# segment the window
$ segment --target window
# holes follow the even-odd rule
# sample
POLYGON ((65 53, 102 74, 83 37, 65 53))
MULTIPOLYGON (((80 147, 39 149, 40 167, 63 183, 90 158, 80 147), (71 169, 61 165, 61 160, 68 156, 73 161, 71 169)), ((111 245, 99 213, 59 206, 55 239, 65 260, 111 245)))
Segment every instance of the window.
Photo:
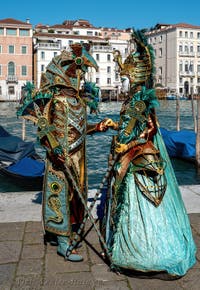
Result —
POLYGON ((96 60, 99 61, 100 57, 99 59, 99 54, 96 54, 96 60))
POLYGON ((45 52, 43 51, 41 51, 41 59, 45 59, 45 52))
POLYGON ((8 95, 14 95, 15 94, 15 90, 14 86, 9 86, 8 89, 8 95))
POLYGON ((162 48, 159 48, 159 57, 162 57, 162 48))
POLYGON ((190 38, 193 38, 193 32, 190 32, 190 38))
POLYGON ((193 46, 190 46, 190 52, 194 52, 194 50, 193 46))
POLYGON ((2 74, 2 65, 0 65, 0 77, 2 74))
POLYGON ((22 36, 29 36, 30 31, 27 29, 20 29, 19 31, 19 35, 22 36))
POLYGON ((189 69, 190 72, 194 72, 194 66, 193 62, 190 62, 189 69))
POLYGON ((26 76, 27 74, 27 66, 26 65, 22 65, 21 70, 21 74, 22 76, 26 76))
POLYGON ((197 72, 200 73, 200 64, 198 64, 197 67, 197 72))
POLYGON ((10 54, 14 54, 14 45, 9 45, 8 49, 9 53, 10 54))
POLYGON ((14 76, 15 74, 15 66, 14 62, 9 62, 8 65, 8 76, 14 76))
POLYGON ((185 45, 184 51, 187 53, 188 53, 188 46, 185 45))
POLYGON ((13 36, 17 35, 17 29, 15 29, 7 28, 6 31, 6 35, 15 35, 13 36))
POLYGON ((26 46, 22 46, 21 49, 21 53, 23 54, 27 54, 27 47, 26 46))
POLYGON ((0 95, 2 95, 2 87, 0 85, 0 95))
POLYGON ((183 83, 183 79, 184 78, 180 77, 179 82, 180 84, 183 83))
POLYGON ((179 37, 182 37, 182 31, 179 31, 179 37))
POLYGON ((161 34, 159 42, 162 43, 162 36, 161 34))
POLYGON ((183 49, 182 45, 179 45, 179 52, 182 52, 183 50, 183 49))
POLYGON ((71 40, 69 40, 69 45, 72 45, 73 43, 73 41, 71 40))
POLYGON ((99 84, 99 78, 96 78, 96 84, 99 84))
POLYGON ((2 45, 0 45, 0 53, 2 53, 2 45))
POLYGON ((0 35, 3 35, 4 33, 4 29, 2 28, 0 28, 0 35))
POLYGON ((57 56, 57 52, 55 52, 53 53, 54 57, 57 56))
POLYGON ((188 38, 188 33, 189 32, 185 31, 185 38, 188 38))
POLYGON ((111 67, 109 65, 107 68, 107 73, 111 73, 111 67))
POLYGON ((111 55, 109 54, 107 54, 107 61, 111 61, 111 55))
POLYGON ((111 84, 111 78, 107 78, 107 84, 111 84))
POLYGON ((120 80, 119 75, 119 73, 117 72, 115 72, 115 81, 119 81, 120 80))
POLYGON ((189 72, 189 66, 187 61, 185 64, 185 72, 189 72))
POLYGON ((159 67, 158 72, 159 76, 162 76, 162 67, 159 67))
POLYGON ((93 31, 87 31, 87 36, 93 36, 93 31))
POLYGON ((183 70, 183 66, 182 61, 179 65, 179 71, 182 72, 183 70))
POLYGON ((41 72, 44 72, 45 68, 45 66, 43 65, 41 65, 41 72))
POLYGON ((197 38, 200 39, 200 32, 197 33, 197 38))

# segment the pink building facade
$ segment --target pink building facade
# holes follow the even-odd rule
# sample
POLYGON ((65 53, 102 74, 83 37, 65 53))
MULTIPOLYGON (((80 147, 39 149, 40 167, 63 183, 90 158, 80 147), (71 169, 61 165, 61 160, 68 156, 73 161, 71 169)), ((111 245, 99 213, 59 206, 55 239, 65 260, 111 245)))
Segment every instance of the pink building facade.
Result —
POLYGON ((33 78, 33 46, 32 42, 33 30, 31 25, 28 20, 25 22, 20 21, 10 18, 0 20, 0 101, 16 101, 20 99, 21 95, 21 90, 24 84, 28 81, 32 82, 33 78))

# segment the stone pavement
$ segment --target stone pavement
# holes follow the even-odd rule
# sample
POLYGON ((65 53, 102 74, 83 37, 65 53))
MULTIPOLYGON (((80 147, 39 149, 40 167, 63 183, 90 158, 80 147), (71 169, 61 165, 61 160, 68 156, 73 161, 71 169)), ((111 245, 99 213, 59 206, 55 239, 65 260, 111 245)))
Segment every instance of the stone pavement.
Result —
MULTIPOLYGON (((2 220, 0 220, 0 290, 66 290, 85 290, 156 290, 160 289, 181 290, 200 290, 200 208, 196 206, 200 198, 198 198, 200 190, 195 187, 194 190, 195 195, 194 200, 194 205, 189 206, 188 211, 194 238, 198 249, 197 254, 197 262, 193 268, 189 270, 185 276, 177 280, 166 280, 164 276, 149 276, 122 274, 118 274, 111 272, 101 255, 101 249, 97 235, 94 229, 90 230, 83 242, 83 246, 79 249, 79 253, 84 257, 84 262, 75 263, 64 261, 63 257, 57 255, 56 251, 56 247, 48 245, 46 247, 43 242, 43 233, 41 220, 32 220, 28 216, 29 220, 24 218, 23 210, 26 211, 22 206, 19 208, 22 215, 21 220, 19 216, 19 221, 13 221, 10 216, 8 220, 0 214, 2 220)), ((184 200, 189 200, 187 190, 187 186, 183 191, 184 200)), ((13 204, 13 211, 16 218, 18 203, 13 204)), ((6 208, 0 207, 0 212, 6 213, 6 208)), ((90 227, 89 221, 87 227, 90 227)))
POLYGON ((181 290, 200 290, 200 213, 189 215, 194 236, 195 241, 198 248, 197 258, 198 260, 196 264, 185 276, 180 279, 170 281, 162 280, 163 276, 159 277, 151 276, 147 278, 144 276, 133 276, 115 273, 110 271, 108 266, 101 257, 101 250, 96 233, 92 228, 81 247, 78 252, 84 256, 84 262, 74 263, 68 261, 64 261, 64 258, 56 254, 56 247, 43 244, 43 235, 41 222, 34 221, 26 222, 0 223, 0 289, 3 290, 61 290, 65 289, 70 290, 78 290, 82 289, 93 290, 156 290, 160 289, 181 290))

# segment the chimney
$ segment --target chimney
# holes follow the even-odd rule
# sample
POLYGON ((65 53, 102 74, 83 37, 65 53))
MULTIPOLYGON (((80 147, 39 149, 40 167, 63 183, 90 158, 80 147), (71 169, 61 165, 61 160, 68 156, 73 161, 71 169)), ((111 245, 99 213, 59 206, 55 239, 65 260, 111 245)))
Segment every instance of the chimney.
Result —
POLYGON ((30 18, 27 18, 26 20, 26 24, 27 22, 29 25, 30 21, 30 18))

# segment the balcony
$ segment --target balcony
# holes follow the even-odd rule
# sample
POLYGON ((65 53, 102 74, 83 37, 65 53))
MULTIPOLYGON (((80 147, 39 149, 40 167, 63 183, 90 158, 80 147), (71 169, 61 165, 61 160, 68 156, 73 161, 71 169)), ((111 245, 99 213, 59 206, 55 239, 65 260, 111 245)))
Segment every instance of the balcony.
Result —
POLYGON ((180 57, 185 57, 183 56, 188 57, 194 57, 195 55, 195 53, 194 52, 186 51, 180 51, 178 52, 180 57))
POLYGON ((195 72, 187 71, 181 71, 180 70, 179 75, 183 76, 194 77, 195 76, 195 72))
POLYGON ((15 75, 10 75, 6 77, 6 83, 18 83, 18 77, 15 75))
POLYGON ((97 52, 107 52, 112 53, 113 52, 113 48, 110 46, 94 46, 91 48, 91 52, 94 52, 92 53, 97 52))
POLYGON ((38 48, 43 49, 52 49, 50 50, 55 49, 60 49, 61 48, 61 44, 59 43, 46 43, 48 42, 44 43, 46 42, 40 42, 42 43, 37 43, 38 48))

